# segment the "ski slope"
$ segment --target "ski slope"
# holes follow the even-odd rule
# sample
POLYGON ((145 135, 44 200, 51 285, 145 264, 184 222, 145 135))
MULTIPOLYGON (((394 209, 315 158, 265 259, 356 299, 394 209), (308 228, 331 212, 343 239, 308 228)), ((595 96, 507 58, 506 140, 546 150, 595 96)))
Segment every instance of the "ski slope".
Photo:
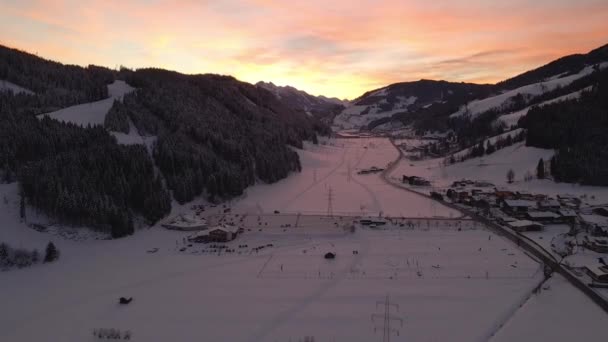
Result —
MULTIPOLYGON (((519 119, 527 114, 528 112, 533 106, 529 106, 521 110, 500 116, 497 120, 497 122, 502 122, 508 127, 512 127, 517 125, 519 119)), ((541 107, 545 105, 567 100, 575 99, 580 98, 581 93, 589 89, 590 88, 585 88, 585 89, 568 94, 558 97, 554 99, 542 102, 534 106, 541 107)))
MULTIPOLYGON (((449 116, 452 117, 457 117, 469 113, 472 120, 478 115, 488 110, 501 107, 504 104, 508 103, 509 99, 519 94, 525 95, 536 96, 555 89, 561 87, 565 86, 579 79, 592 73, 594 69, 594 66, 587 66, 580 71, 579 73, 562 77, 552 77, 543 82, 535 83, 524 86, 493 96, 483 99, 472 101, 465 107, 464 106, 454 113, 449 116)), ((598 64, 600 68, 604 68, 608 66, 608 62, 598 64)))
POLYGON ((6 91, 10 91, 14 94, 18 94, 22 93, 30 95, 35 93, 30 90, 15 84, 5 80, 0 80, 0 92, 6 91))
POLYGON ((115 100, 121 100, 124 95, 134 90, 131 86, 120 80, 117 80, 108 85, 109 98, 102 100, 73 106, 65 108, 49 113, 38 115, 39 118, 46 116, 60 121, 72 123, 80 126, 95 125, 103 125, 104 123, 105 117, 112 106, 115 100))

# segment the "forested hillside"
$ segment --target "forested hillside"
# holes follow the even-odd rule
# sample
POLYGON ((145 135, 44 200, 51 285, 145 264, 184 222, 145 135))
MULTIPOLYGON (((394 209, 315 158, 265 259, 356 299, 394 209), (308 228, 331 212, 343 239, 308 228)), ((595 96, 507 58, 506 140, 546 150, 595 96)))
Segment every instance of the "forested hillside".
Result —
POLYGON ((9 81, 34 92, 37 96, 32 99, 28 107, 36 114, 48 112, 72 105, 99 100, 108 97, 106 84, 110 83, 114 78, 112 71, 106 68, 94 66, 82 67, 70 65, 65 65, 41 58, 25 52, 0 45, 0 80, 9 81))
POLYGON ((328 127, 302 113, 297 113, 287 108, 272 94, 266 90, 237 80, 231 77, 214 75, 187 75, 156 69, 143 69, 127 74, 127 82, 139 90, 124 97, 124 104, 117 103, 112 110, 119 126, 123 126, 126 116, 130 117, 141 134, 158 136, 154 157, 176 199, 182 204, 203 193, 207 194, 210 198, 238 196, 258 179, 270 183, 286 177, 290 171, 300 171, 299 157, 288 145, 301 148, 304 139, 316 140, 316 134, 324 134, 329 131, 328 127))
POLYGON ((527 128, 527 145, 544 148, 555 148, 557 152, 551 161, 551 173, 556 181, 573 182, 592 185, 608 185, 608 70, 594 72, 593 76, 596 82, 590 90, 583 93, 579 99, 570 100, 533 108, 520 121, 520 126, 527 128))

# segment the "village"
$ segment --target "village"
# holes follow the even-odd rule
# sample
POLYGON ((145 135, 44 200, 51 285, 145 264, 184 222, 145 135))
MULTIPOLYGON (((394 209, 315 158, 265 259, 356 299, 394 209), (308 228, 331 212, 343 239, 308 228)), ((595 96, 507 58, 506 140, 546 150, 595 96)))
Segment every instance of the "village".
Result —
MULTIPOLYGON (((562 259, 564 264, 573 270, 577 275, 582 276, 582 271, 591 278, 590 286, 608 288, 608 205, 588 205, 583 198, 567 194, 558 194, 554 198, 547 195, 495 187, 491 182, 464 180, 454 181, 447 190, 431 190, 430 195, 433 199, 453 204, 466 210, 470 210, 491 221, 525 236, 532 237, 539 240, 550 239, 548 246, 543 240, 539 244, 562 259)), ((410 180, 409 185, 430 185, 423 179, 414 183, 410 180)), ((415 180, 420 177, 411 177, 415 180)))

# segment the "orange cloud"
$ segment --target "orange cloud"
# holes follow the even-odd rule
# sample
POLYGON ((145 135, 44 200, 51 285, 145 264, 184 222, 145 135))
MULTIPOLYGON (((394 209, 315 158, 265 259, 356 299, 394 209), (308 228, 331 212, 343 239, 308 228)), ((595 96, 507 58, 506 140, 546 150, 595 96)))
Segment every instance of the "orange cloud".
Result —
POLYGON ((157 66, 189 73, 212 73, 231 74, 244 81, 255 82, 262 80, 298 87, 315 94, 353 98, 370 89, 395 82, 428 78, 461 81, 495 82, 567 54, 586 51, 608 42, 608 2, 601 0, 538 0, 534 2, 519 0, 500 2, 476 0, 430 1, 424 0, 297 1, 291 2, 272 0, 226 0, 206 1, 184 0, 83 1, 65 0, 8 0, 0 3, 0 42, 60 61, 85 65, 91 63, 114 67, 121 64, 131 67, 157 66))

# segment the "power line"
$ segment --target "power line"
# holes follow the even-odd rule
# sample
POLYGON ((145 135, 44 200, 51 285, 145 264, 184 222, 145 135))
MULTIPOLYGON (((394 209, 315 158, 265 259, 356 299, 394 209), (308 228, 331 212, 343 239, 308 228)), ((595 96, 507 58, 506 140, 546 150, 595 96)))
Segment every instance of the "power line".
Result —
MULTIPOLYGON (((372 314, 371 318, 373 323, 375 319, 382 319, 383 321, 382 327, 383 333, 383 342, 390 342, 391 334, 395 333, 399 337, 399 330, 391 327, 391 322, 396 321, 400 322, 401 327, 403 327, 403 319, 390 314, 390 310, 393 306, 397 312, 399 312, 399 308, 398 304, 390 303, 388 294, 383 302, 380 301, 376 302, 376 309, 380 305, 384 305, 384 314, 372 314)), ((374 333, 380 328, 374 326, 374 333)))

